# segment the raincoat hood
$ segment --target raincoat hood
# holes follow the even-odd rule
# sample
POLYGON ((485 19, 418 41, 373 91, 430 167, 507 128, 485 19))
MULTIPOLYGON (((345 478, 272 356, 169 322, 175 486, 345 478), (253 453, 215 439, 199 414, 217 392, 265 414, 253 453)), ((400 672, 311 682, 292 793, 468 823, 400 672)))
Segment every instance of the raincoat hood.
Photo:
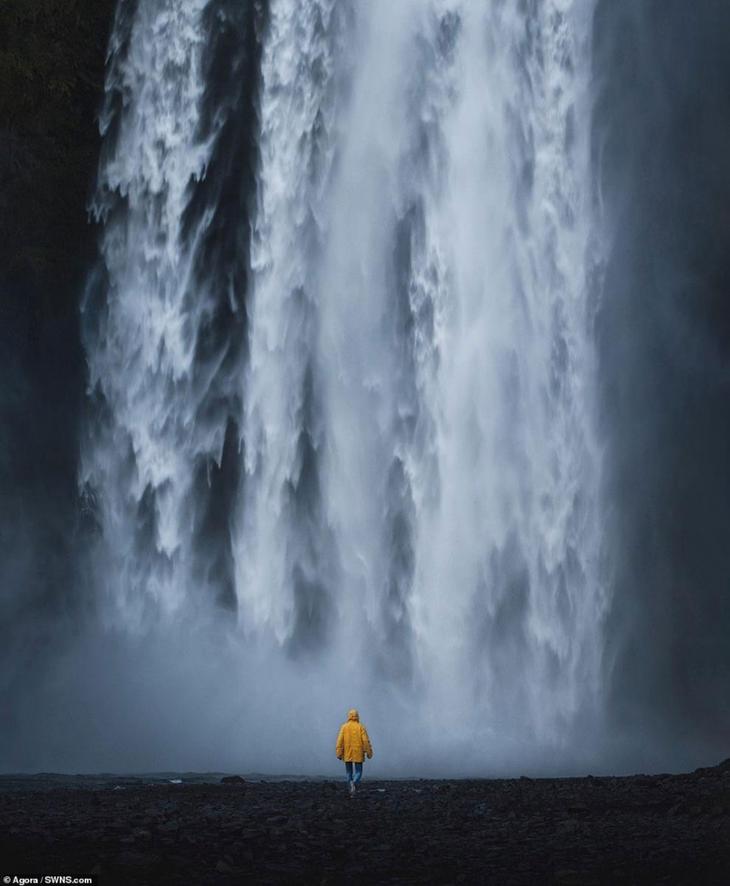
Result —
POLYGON ((359 723, 359 714, 357 710, 355 709, 351 709, 348 713, 348 721, 358 721, 359 723))

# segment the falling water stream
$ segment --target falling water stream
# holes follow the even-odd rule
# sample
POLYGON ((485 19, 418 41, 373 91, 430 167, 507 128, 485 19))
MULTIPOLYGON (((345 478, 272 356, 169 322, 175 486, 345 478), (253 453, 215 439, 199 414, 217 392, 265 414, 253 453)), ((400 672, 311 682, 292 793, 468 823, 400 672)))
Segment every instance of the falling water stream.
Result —
MULTIPOLYGON (((402 717, 417 721, 432 760, 510 747, 516 760, 538 748, 564 746, 600 719, 602 709, 601 626, 607 603, 601 556, 601 449, 596 435, 593 320, 601 259, 589 164, 591 2, 580 0, 286 0, 238 5, 220 0, 121 1, 110 49, 102 130, 105 140, 94 210, 102 223, 101 262, 82 309, 89 371, 88 418, 80 481, 98 526, 91 559, 104 623, 137 634, 220 610, 220 642, 241 652, 241 679, 251 688, 273 680, 272 703, 309 711, 319 724, 357 702, 380 724, 390 723, 395 746, 402 717), (249 52, 248 76, 223 77, 211 57, 211 34, 228 23, 230 58, 249 52), (227 264, 210 245, 230 232, 227 264), (256 112, 230 137, 246 101, 256 112), (254 162, 230 166, 251 144, 254 162)), ((242 733, 267 735, 270 711, 262 699, 242 733)))

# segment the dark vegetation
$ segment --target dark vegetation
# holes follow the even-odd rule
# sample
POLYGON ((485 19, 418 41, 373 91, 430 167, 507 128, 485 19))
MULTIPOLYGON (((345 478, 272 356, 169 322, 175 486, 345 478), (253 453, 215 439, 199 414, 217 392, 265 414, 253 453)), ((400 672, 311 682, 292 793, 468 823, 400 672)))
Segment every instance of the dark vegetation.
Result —
POLYGON ((0 779, 0 853, 4 875, 95 874, 102 884, 298 884, 383 883, 552 884, 587 886, 594 884, 716 884, 730 882, 730 761, 692 774, 598 778, 437 781, 365 781, 353 799, 348 796, 344 782, 321 782, 145 783, 142 779, 103 777, 7 777, 0 779))

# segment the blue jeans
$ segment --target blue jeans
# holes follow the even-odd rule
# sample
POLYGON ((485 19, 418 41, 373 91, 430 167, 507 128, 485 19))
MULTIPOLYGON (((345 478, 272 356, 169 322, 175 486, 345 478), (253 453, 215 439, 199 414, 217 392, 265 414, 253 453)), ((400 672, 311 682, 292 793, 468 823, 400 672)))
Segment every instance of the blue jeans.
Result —
POLYGON ((356 784, 361 780, 362 776, 363 766, 363 762, 345 762, 347 777, 347 782, 352 781, 356 784), (354 767, 354 779, 353 776, 353 765, 354 767))

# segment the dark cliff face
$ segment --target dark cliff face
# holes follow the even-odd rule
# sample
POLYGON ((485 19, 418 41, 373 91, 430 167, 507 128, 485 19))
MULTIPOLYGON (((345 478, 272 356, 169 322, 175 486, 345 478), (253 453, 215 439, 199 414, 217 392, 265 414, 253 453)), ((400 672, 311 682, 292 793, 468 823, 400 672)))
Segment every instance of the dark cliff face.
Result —
POLYGON ((602 430, 606 448, 607 537, 613 565, 613 608, 607 627, 610 708, 619 726, 640 730, 646 747, 666 747, 678 755, 712 753, 725 746, 730 717, 727 689, 730 678, 730 412, 730 30, 730 6, 716 0, 690 4, 680 0, 600 0, 594 30, 596 97, 594 144, 598 189, 611 239, 606 282, 597 327, 600 367, 602 430))
MULTIPOLYGON (((0 149, 0 266, 3 281, 45 283, 57 291, 74 283, 90 254, 86 202, 98 154, 99 141, 96 117, 103 89, 104 59, 116 0, 5 0, 0 11, 0 149)), ((45 300, 54 300, 51 291, 45 300)))
MULTIPOLYGON (((99 146, 97 112, 102 98, 106 47, 116 0, 5 0, 0 6, 0 427, 0 543, 3 552, 0 558, 0 627, 14 626, 13 637, 20 623, 34 622, 43 609, 58 616, 67 608, 73 592, 69 551, 76 514, 77 431, 84 381, 77 308, 83 276, 95 251, 95 232, 87 218, 86 205, 96 169, 99 146)), ((36 638, 42 640, 40 624, 36 638)))

